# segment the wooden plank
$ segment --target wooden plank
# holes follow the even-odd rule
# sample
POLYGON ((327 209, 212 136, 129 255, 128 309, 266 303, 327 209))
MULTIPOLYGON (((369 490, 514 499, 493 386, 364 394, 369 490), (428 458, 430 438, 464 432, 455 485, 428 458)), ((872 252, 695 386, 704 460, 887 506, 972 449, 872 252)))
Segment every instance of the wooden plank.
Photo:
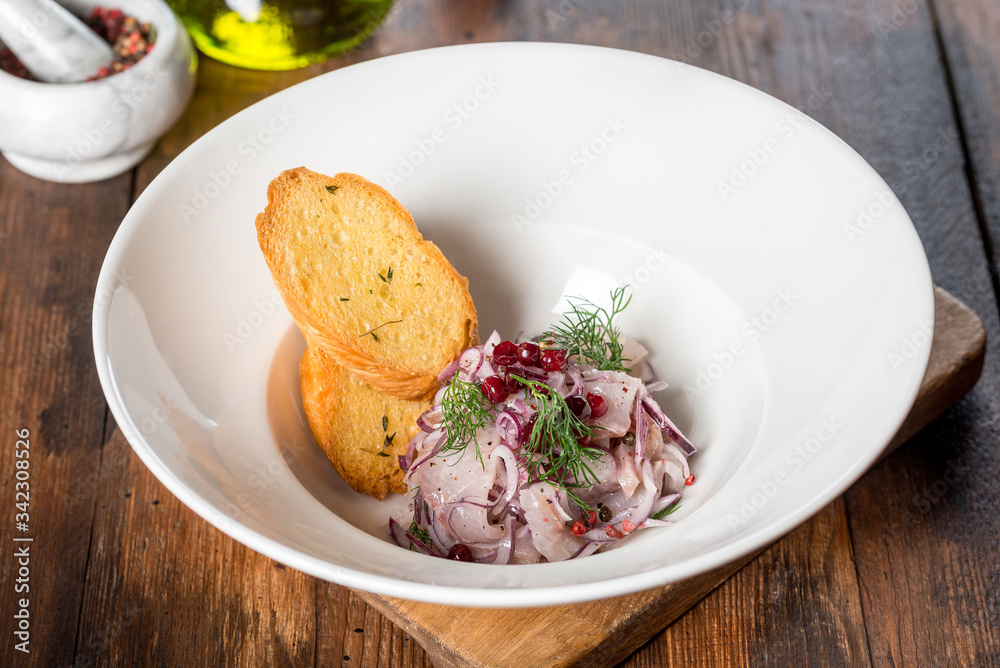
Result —
POLYGON ((98 184, 69 188, 39 181, 19 173, 0 157, 0 340, 0 384, 2 388, 0 468, 2 482, 0 536, 3 546, 0 606, 6 621, 0 626, 0 656, 17 657, 21 665, 63 665, 73 660, 91 526, 106 407, 93 364, 90 325, 98 267, 118 221, 128 205, 129 176, 98 184), (25 429, 30 431, 27 532, 15 526, 15 461, 16 431, 25 429), (12 618, 22 597, 28 601, 30 654, 16 652, 12 618), (13 552, 28 545, 28 576, 19 575, 13 552), (13 537, 34 539, 29 543, 13 543, 13 537), (26 585, 28 590, 15 592, 15 587, 26 585))
MULTIPOLYGON (((935 15, 940 23, 936 32, 955 110, 943 114, 937 107, 920 110, 936 123, 948 115, 958 131, 946 133, 948 155, 937 158, 942 143, 924 135, 925 144, 911 163, 925 169, 927 177, 916 180, 915 189, 929 189, 946 218, 924 229, 925 242, 936 276, 979 313, 991 337, 982 379, 970 395, 909 445, 868 474, 846 497, 874 666, 988 665, 1000 658, 1000 602, 998 591, 1000 484, 1000 428, 995 417, 1000 413, 1000 327, 997 316, 997 241, 1000 237, 1000 161, 1000 48, 995 37, 1000 26, 1000 8, 994 2, 945 0, 916 6, 935 15), (952 207, 944 185, 964 176, 973 203, 952 207), (973 247, 985 239, 987 265, 973 247)), ((915 29, 913 16, 898 13, 897 39, 912 39, 915 29)))
POLYGON ((76 665, 138 665, 150 662, 168 666, 253 665, 310 665, 315 653, 315 579, 273 561, 224 536, 165 490, 134 454, 117 429, 104 448, 101 472, 102 480, 87 573, 87 591, 82 607, 80 637, 76 655, 76 665))
MULTIPOLYGON (((856 665, 869 662, 867 641, 853 561, 839 557, 852 551, 843 499, 839 499, 759 556, 752 554, 715 571, 660 588, 605 601, 531 609, 461 609, 359 592, 361 597, 420 642, 438 668, 545 666, 605 666, 624 659, 719 585, 738 572, 721 595, 727 616, 708 620, 717 629, 728 629, 733 620, 754 620, 755 636, 723 635, 732 663, 760 663, 764 658, 779 665, 856 665), (796 610, 792 625, 788 616, 773 614, 783 609, 796 610), (759 638, 769 639, 766 645, 751 641, 759 638)), ((984 332, 977 316, 944 291, 936 290, 937 323, 931 357, 916 404, 887 449, 899 447, 907 434, 916 433, 972 388, 979 376, 985 350, 984 332)), ((666 650, 677 653, 670 660, 692 662, 691 650, 704 651, 706 646, 666 641, 666 650)), ((718 658, 720 645, 711 648, 718 658)))

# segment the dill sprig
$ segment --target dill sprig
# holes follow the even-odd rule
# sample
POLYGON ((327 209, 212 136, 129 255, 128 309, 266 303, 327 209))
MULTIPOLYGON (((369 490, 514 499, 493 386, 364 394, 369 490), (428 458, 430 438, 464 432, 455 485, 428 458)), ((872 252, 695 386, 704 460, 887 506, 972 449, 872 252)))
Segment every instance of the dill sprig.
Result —
MULTIPOLYGON (((412 520, 408 529, 409 533, 429 547, 432 547, 432 543, 428 529, 418 527, 415 520, 412 520)), ((410 550, 414 549, 411 545, 410 550)))
POLYGON ((673 513, 680 508, 680 500, 679 498, 668 506, 655 513, 650 514, 649 518, 660 520, 673 513))
POLYGON ((620 331, 613 323, 614 318, 630 304, 631 296, 626 296, 626 287, 621 287, 611 291, 611 304, 607 309, 581 297, 566 297, 572 310, 563 316, 562 321, 543 333, 539 339, 546 347, 567 349, 569 356, 574 356, 581 362, 588 363, 601 370, 626 371, 628 359, 623 357, 623 348, 620 342, 620 331))
POLYGON ((446 430, 446 440, 441 452, 462 450, 472 442, 476 445, 477 460, 482 461, 476 434, 495 419, 479 385, 454 377, 445 391, 441 401, 442 423, 446 430))
POLYGON ((590 509, 572 490, 600 483, 598 477, 589 464, 598 462, 605 452, 600 448, 583 445, 579 441, 592 435, 592 430, 573 413, 563 397, 542 382, 530 380, 515 375, 511 376, 524 384, 537 411, 537 418, 527 442, 522 449, 526 470, 530 478, 549 483, 558 488, 565 490, 576 504, 585 509, 590 509))

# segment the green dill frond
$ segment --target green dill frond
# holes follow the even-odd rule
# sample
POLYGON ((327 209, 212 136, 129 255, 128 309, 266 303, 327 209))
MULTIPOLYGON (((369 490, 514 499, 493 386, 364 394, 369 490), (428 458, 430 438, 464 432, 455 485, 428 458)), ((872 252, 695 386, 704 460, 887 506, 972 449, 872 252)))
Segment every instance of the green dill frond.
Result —
POLYGON ((668 506, 648 516, 653 519, 660 520, 673 513, 680 508, 680 498, 679 498, 668 506))
MULTIPOLYGON (((414 519, 411 523, 408 529, 409 533, 429 547, 432 547, 432 542, 430 537, 429 530, 418 527, 414 519)), ((411 549, 413 549, 411 545, 411 549)))
POLYGON ((620 339, 620 331, 613 323, 615 317, 629 305, 631 297, 626 295, 626 286, 611 291, 611 304, 607 309, 581 297, 567 297, 571 309, 560 322, 542 334, 539 340, 548 348, 565 348, 569 355, 577 358, 579 362, 589 364, 601 370, 628 371, 620 339))
POLYGON ((444 393, 441 403, 443 425, 446 430, 446 441, 440 452, 464 450, 469 444, 476 444, 477 459, 482 463, 482 456, 478 446, 477 433, 493 422, 494 418, 479 385, 454 377, 444 393))
POLYGON ((580 440, 592 435, 592 430, 573 413, 562 396, 552 390, 544 383, 513 376, 526 387, 537 412, 537 419, 527 442, 522 449, 528 477, 546 482, 566 491, 574 503, 586 509, 590 508, 574 493, 572 488, 586 487, 600 482, 591 465, 597 464, 604 454, 603 449, 581 444, 580 440))

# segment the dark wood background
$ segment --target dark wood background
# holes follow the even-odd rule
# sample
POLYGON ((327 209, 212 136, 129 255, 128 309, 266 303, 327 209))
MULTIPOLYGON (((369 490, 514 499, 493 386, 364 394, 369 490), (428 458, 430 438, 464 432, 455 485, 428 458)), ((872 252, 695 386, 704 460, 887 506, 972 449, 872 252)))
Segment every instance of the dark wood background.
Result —
POLYGON ((270 665, 430 666, 421 648, 348 590, 284 567, 229 539, 178 502, 141 464, 115 426, 101 392, 93 360, 90 314, 98 271, 109 243, 130 204, 164 166, 192 141, 245 106, 296 82, 354 62, 425 47, 478 41, 535 40, 601 44, 674 58, 734 77, 805 110, 860 152, 892 186, 915 222, 929 256, 935 281, 977 311, 991 337, 982 379, 967 397, 864 477, 840 498, 765 552, 628 659, 626 666, 696 665, 967 666, 1000 665, 1000 383, 997 261, 1000 236, 1000 5, 991 0, 399 0, 384 27, 361 49, 323 65, 284 74, 238 70, 201 58, 198 90, 188 112, 138 168, 117 178, 90 185, 58 185, 25 177, 0 158, 0 428, 1 664, 38 666, 151 665, 169 666, 270 665), (31 431, 32 652, 25 656, 13 649, 15 429, 31 431), (809 106, 815 92, 827 101, 809 106))

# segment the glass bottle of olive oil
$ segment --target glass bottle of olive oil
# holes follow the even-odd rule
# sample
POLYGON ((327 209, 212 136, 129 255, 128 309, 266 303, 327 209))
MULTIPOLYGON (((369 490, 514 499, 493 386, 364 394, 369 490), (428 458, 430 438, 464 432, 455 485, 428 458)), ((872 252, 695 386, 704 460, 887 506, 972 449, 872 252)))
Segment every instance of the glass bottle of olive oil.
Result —
POLYGON ((356 47, 373 33, 388 13, 393 0, 166 0, 180 17, 198 48, 208 56, 229 64, 253 69, 282 70, 303 67, 356 47))

